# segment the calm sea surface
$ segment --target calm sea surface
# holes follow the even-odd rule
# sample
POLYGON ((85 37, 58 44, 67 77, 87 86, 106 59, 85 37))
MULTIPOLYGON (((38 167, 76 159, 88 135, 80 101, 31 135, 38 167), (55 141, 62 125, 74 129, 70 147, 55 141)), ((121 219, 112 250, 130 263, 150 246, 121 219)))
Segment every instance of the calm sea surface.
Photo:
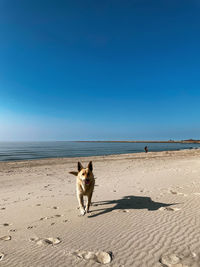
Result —
POLYGON ((115 143, 84 142, 70 142, 61 141, 57 142, 0 142, 0 161, 24 160, 31 159, 49 158, 64 157, 82 157, 86 156, 109 155, 114 154, 133 153, 144 152, 144 148, 147 144, 149 151, 164 151, 186 149, 196 148, 200 148, 200 144, 190 144, 168 143, 115 143))

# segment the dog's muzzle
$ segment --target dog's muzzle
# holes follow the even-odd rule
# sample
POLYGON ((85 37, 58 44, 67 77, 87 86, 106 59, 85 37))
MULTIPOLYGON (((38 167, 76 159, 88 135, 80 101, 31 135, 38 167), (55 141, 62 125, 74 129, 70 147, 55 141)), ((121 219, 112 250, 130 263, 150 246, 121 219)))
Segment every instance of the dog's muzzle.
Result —
POLYGON ((85 179, 85 184, 89 184, 90 183, 90 179, 85 179))

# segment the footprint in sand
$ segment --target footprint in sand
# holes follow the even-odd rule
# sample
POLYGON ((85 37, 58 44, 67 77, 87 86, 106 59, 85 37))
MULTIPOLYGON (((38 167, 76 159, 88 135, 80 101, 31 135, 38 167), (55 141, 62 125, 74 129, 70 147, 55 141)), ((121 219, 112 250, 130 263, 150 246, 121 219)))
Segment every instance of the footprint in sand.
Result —
POLYGON ((46 220, 50 218, 47 217, 44 217, 40 218, 40 221, 46 220))
POLYGON ((54 217, 63 217, 63 215, 57 214, 57 215, 52 216, 54 217))
POLYGON ((176 211, 180 210, 180 208, 172 207, 162 207, 158 209, 161 211, 176 211))
POLYGON ((34 226, 28 226, 27 229, 30 230, 34 228, 36 228, 35 224, 34 226))
POLYGON ((36 206, 41 206, 41 204, 36 204, 36 206))
POLYGON ((76 251, 71 254, 79 258, 86 260, 88 260, 102 264, 107 264, 111 262, 112 260, 112 252, 107 252, 101 251, 97 252, 85 251, 76 251))
POLYGON ((111 212, 120 212, 127 213, 131 211, 127 209, 121 209, 117 210, 119 209, 115 209, 111 212))
POLYGON ((172 194, 179 195, 186 196, 188 195, 180 192, 179 192, 171 190, 169 192, 172 194))
POLYGON ((45 239, 41 238, 31 238, 30 240, 34 242, 38 245, 51 245, 53 246, 59 244, 61 241, 61 239, 57 237, 57 238, 50 237, 48 238, 43 238, 45 239))
POLYGON ((2 236, 4 237, 0 237, 0 240, 4 241, 8 241, 11 240, 11 236, 2 236))
POLYGON ((195 253, 186 256, 174 254, 163 255, 159 260, 162 265, 162 266, 169 267, 198 267, 199 265, 199 260, 195 253))
POLYGON ((54 218, 59 218, 65 216, 61 214, 57 214, 55 215, 54 215, 50 217, 44 217, 40 218, 40 222, 41 221, 54 218))
POLYGON ((4 223, 0 225, 6 227, 8 226, 11 226, 12 224, 7 223, 4 223))
POLYGON ((0 253, 0 261, 2 261, 5 255, 2 253, 0 253))
POLYGON ((178 187, 177 188, 182 189, 184 188, 180 186, 176 186, 178 187))
POLYGON ((16 232, 18 230, 14 229, 10 229, 9 232, 16 232))
POLYGON ((2 206, 1 210, 5 210, 7 208, 3 207, 2 206))
POLYGON ((194 192, 196 193, 192 193, 195 195, 200 195, 200 192, 194 192))
POLYGON ((59 207, 55 206, 51 207, 48 207, 48 209, 59 209, 59 207))

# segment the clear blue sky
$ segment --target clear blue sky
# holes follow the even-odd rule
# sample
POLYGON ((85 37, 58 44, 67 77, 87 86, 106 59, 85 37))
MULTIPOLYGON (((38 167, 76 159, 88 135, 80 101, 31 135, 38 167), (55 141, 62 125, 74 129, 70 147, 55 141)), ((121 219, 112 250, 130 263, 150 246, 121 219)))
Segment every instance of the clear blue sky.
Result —
POLYGON ((0 0, 0 140, 92 140, 128 140, 135 139, 140 140, 200 138, 200 1, 196 0, 120 0, 84 0, 78 1, 56 0, 0 0))

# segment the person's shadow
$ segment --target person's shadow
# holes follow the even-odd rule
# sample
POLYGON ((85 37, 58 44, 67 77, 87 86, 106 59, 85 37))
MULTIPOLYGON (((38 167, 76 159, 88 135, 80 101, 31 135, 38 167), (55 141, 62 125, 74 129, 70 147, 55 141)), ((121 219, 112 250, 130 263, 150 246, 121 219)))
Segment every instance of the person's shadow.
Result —
POLYGON ((90 218, 105 214, 114 211, 112 210, 117 210, 136 209, 146 209, 150 211, 154 211, 157 210, 162 207, 166 207, 177 204, 179 203, 175 203, 165 204, 167 203, 154 202, 150 197, 136 196, 124 196, 123 198, 115 200, 105 201, 93 202, 92 206, 111 205, 113 206, 103 209, 92 210, 92 212, 98 212, 98 213, 88 216, 90 218))

